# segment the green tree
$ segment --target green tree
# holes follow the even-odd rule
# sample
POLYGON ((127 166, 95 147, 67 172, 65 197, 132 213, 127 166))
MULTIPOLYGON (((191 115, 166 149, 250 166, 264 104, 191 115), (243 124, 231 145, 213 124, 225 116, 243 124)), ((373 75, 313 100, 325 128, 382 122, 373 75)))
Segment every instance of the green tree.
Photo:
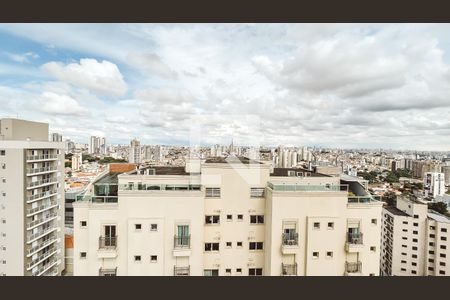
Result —
POLYGON ((439 213, 443 214, 447 214, 447 204, 444 202, 433 202, 428 204, 428 208, 438 212, 439 213))
POLYGON ((395 206, 396 204, 397 199, 397 195, 393 192, 387 192, 383 195, 382 200, 385 202, 390 206, 395 206))
POLYGON ((390 171, 386 177, 386 181, 390 183, 399 182, 399 178, 392 172, 391 173, 390 171))

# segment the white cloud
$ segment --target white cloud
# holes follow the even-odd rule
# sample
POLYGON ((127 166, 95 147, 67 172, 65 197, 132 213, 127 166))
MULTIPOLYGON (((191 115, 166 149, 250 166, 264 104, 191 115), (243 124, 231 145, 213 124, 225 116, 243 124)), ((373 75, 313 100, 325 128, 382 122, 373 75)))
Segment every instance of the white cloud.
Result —
POLYGON ((170 68, 167 64, 165 64, 157 54, 153 53, 135 54, 128 54, 128 59, 132 65, 141 70, 146 74, 151 76, 154 75, 169 79, 177 79, 177 73, 170 68))
POLYGON ((76 100, 71 97, 67 95, 63 95, 50 92, 44 92, 39 98, 34 101, 34 108, 39 111, 44 113, 58 116, 59 115, 85 115, 89 113, 89 110, 86 108, 81 106, 76 100))
POLYGON ((35 53, 31 52, 27 52, 22 54, 11 53, 7 53, 11 60, 21 63, 30 63, 30 59, 35 59, 39 58, 39 55, 35 53))
POLYGON ((65 65, 60 62, 50 62, 43 65, 42 68, 47 72, 60 80, 71 84, 75 86, 81 87, 102 95, 123 96, 127 91, 127 86, 123 78, 123 76, 115 64, 105 60, 99 62, 95 59, 87 59, 80 59, 80 63, 72 63, 65 65))

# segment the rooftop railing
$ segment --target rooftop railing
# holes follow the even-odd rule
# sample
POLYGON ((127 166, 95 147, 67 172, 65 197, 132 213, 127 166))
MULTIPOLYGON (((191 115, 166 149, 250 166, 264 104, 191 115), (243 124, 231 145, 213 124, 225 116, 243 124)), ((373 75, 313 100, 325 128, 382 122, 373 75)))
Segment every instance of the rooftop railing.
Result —
POLYGON ((368 203, 380 201, 380 197, 375 195, 367 195, 365 196, 348 196, 348 203, 368 203))
POLYGON ((268 187, 275 191, 298 192, 331 192, 348 191, 348 184, 323 184, 319 185, 299 184, 291 184, 293 183, 285 184, 275 184, 271 182, 268 182, 268 187))
POLYGON ((119 190, 122 191, 145 191, 143 190, 152 191, 162 190, 165 191, 200 191, 201 189, 201 185, 183 184, 143 184, 137 183, 139 184, 123 184, 119 185, 119 190))

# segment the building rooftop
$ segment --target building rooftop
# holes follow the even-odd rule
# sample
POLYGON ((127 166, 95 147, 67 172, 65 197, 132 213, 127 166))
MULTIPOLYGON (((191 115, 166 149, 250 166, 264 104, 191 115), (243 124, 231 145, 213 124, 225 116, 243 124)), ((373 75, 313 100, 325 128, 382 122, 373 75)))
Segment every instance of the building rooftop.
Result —
POLYGON ((109 173, 108 173, 95 182, 96 185, 101 184, 118 184, 118 175, 122 173, 118 172, 111 172, 109 173))
POLYGON ((215 157, 207 158, 205 161, 205 163, 234 163, 253 164, 262 164, 261 162, 247 158, 248 157, 238 156, 230 156, 226 157, 215 157))
POLYGON ((436 221, 446 223, 450 223, 450 218, 437 212, 432 210, 428 210, 428 218, 430 218, 436 221))
POLYGON ((308 175, 306 176, 317 177, 332 177, 329 175, 327 175, 319 173, 315 173, 309 170, 301 168, 274 168, 273 173, 270 174, 270 176, 281 177, 288 177, 289 171, 302 172, 303 172, 303 174, 307 173, 308 175))
POLYGON ((402 216, 409 216, 408 214, 402 211, 396 207, 394 206, 385 206, 387 207, 383 207, 391 213, 395 215, 402 216))
MULTIPOLYGON (((153 175, 188 175, 192 174, 190 172, 186 172, 185 167, 171 166, 145 166, 140 169, 141 170, 151 169, 155 170, 153 175)), ((134 170, 126 174, 132 175, 136 175, 138 170, 134 170)))

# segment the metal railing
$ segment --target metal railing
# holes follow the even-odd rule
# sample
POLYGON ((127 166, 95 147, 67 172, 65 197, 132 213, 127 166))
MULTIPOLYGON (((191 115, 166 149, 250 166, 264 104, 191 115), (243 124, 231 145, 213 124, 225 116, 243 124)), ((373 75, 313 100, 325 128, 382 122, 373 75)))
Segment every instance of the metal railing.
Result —
POLYGON ((115 268, 99 268, 99 276, 117 276, 117 267, 115 268))
POLYGON ((27 156, 27 159, 28 161, 33 160, 42 160, 57 159, 58 157, 57 155, 47 154, 43 155, 33 155, 27 156))
POLYGON ((320 185, 298 184, 275 184, 271 182, 268 182, 268 187, 275 191, 285 191, 290 192, 288 191, 299 192, 331 192, 348 191, 348 184, 326 184, 320 185))
POLYGON ((27 174, 32 174, 46 172, 57 171, 57 167, 53 166, 49 166, 51 167, 43 167, 37 168, 27 169, 27 174))
POLYGON ((286 276, 287 275, 297 275, 297 263, 291 264, 286 264, 282 263, 282 275, 286 276))
POLYGON ((31 274, 34 276, 39 276, 41 275, 51 268, 57 261, 58 263, 58 258, 54 257, 52 257, 46 264, 42 266, 37 269, 31 274))
POLYGON ((174 238, 174 248, 179 249, 181 248, 186 249, 190 249, 190 235, 184 236, 179 236, 175 235, 174 238))
POLYGON ((40 249, 44 248, 49 245, 57 241, 56 237, 50 237, 40 242, 35 246, 31 248, 27 251, 27 255, 30 255, 38 251, 40 251, 40 249))
POLYGON ((48 251, 34 259, 27 265, 27 269, 31 269, 41 262, 45 260, 47 258, 55 254, 56 254, 57 250, 59 250, 55 247, 53 246, 49 248, 48 251))
POLYGON ((77 197, 76 201, 84 201, 92 203, 100 204, 105 203, 118 203, 118 196, 101 196, 85 195, 79 196, 81 197, 77 197))
POLYGON ((348 196, 348 203, 364 203, 379 202, 381 198, 379 197, 381 196, 372 195, 368 195, 366 196, 348 196))
POLYGON ((43 236, 57 229, 57 227, 55 226, 51 226, 43 230, 41 230, 33 234, 28 235, 27 238, 27 242, 30 242, 41 236, 43 236))
POLYGON ((103 236, 99 237, 99 249, 116 249, 117 245, 117 236, 103 236))
POLYGON ((50 190, 52 191, 48 191, 33 195, 27 197, 27 201, 32 201, 40 198, 49 197, 57 194, 57 190, 50 190))
POLYGON ((357 244, 362 245, 363 243, 363 234, 359 232, 357 233, 352 233, 348 232, 347 235, 347 242, 350 244, 357 244))
POLYGON ((346 272, 349 273, 360 273, 362 270, 362 262, 358 261, 359 262, 346 262, 346 272))
POLYGON ((58 203, 55 201, 49 201, 51 202, 45 205, 41 205, 34 208, 33 208, 27 210, 27 214, 29 215, 41 212, 41 211, 45 211, 45 210, 55 206, 56 207, 58 203))
POLYGON ((296 233, 283 233, 282 236, 282 245, 285 246, 297 246, 298 244, 298 233, 294 232, 296 233))
POLYGON ((55 212, 53 212, 45 215, 44 218, 37 219, 33 221, 27 223, 27 229, 31 229, 30 228, 35 226, 41 223, 44 223, 53 219, 59 215, 55 212))
POLYGON ((34 182, 30 182, 27 187, 30 188, 46 184, 53 183, 57 183, 57 179, 55 178, 47 178, 47 179, 35 181, 34 182))
POLYGON ((174 266, 174 276, 189 276, 190 274, 190 266, 184 267, 180 267, 174 266))

